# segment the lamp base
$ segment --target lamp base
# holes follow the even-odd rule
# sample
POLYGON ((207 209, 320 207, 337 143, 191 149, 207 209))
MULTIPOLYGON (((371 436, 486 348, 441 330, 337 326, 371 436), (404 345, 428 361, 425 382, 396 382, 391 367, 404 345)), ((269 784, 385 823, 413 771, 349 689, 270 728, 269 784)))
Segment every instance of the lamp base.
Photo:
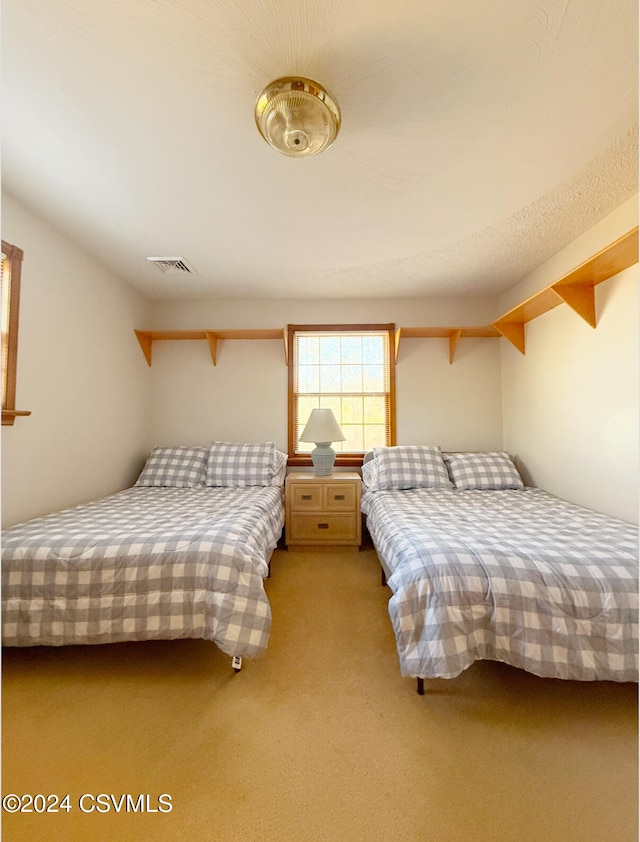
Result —
POLYGON ((315 448, 311 453, 312 462, 316 476, 331 476, 336 456, 335 450, 331 446, 331 442, 317 442, 315 448))

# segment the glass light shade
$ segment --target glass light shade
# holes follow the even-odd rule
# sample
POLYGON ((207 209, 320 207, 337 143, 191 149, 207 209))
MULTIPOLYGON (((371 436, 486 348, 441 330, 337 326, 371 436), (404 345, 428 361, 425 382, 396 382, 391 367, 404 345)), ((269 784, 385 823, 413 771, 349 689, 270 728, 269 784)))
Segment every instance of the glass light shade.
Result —
POLYGON ((304 77, 282 77, 270 83, 261 93, 256 102, 254 112, 257 126, 264 139, 279 152, 290 157, 307 157, 323 151, 334 141, 340 128, 341 118, 339 107, 332 95, 319 83, 304 77))

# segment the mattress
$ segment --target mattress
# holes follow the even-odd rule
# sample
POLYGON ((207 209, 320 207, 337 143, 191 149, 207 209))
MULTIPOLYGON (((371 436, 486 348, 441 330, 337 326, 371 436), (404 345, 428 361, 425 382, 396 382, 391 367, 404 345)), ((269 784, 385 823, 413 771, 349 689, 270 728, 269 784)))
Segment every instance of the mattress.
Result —
POLYGON ((636 526, 568 503, 536 488, 520 490, 418 490, 365 492, 361 506, 392 591, 389 608, 403 676, 454 678, 479 658, 501 661, 541 676, 579 680, 638 681, 638 531, 636 526))
POLYGON ((265 650, 269 639, 271 612, 264 586, 269 560, 285 523, 282 487, 221 488, 207 487, 189 488, 133 487, 111 496, 11 527, 2 532, 2 643, 8 646, 91 644, 154 639, 201 638, 213 641, 230 656, 255 657, 265 650))

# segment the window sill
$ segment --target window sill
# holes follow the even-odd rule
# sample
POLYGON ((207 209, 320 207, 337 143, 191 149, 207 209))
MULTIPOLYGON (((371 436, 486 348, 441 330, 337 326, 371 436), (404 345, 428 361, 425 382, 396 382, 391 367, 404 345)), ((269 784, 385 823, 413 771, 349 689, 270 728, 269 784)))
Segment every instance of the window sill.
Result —
MULTIPOLYGON (((364 453, 354 453, 352 454, 336 454, 335 467, 362 467, 364 453)), ((289 455, 287 464, 290 466, 312 466, 312 461, 309 455, 295 454, 297 455, 289 455)))
POLYGON ((13 425, 16 418, 19 417, 25 417, 31 415, 31 411, 10 410, 2 409, 2 426, 6 426, 13 425))

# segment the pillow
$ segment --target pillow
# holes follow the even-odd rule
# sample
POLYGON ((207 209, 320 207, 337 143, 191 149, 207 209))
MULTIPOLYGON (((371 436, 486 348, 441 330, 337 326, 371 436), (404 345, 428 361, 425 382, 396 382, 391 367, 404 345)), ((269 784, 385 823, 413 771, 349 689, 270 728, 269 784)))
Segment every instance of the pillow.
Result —
POLYGON ((286 474, 288 458, 288 454, 278 450, 275 450, 274 461, 272 468, 273 474, 270 484, 272 486, 280 486, 284 485, 286 474))
POLYGON ((377 472, 375 459, 371 459, 371 460, 363 462, 362 469, 362 479, 364 486, 371 490, 375 490, 377 486, 377 472))
POLYGON ((206 484, 210 486, 233 487, 268 486, 274 476, 275 456, 275 442, 251 443, 213 442, 209 451, 206 476, 206 484))
POLYGON ((520 474, 507 452, 484 452, 482 453, 448 453, 443 455, 452 480, 456 489, 500 490, 505 489, 521 489, 525 487, 520 474))
POLYGON ((207 456, 207 448, 200 446, 180 446, 178 447, 155 447, 151 452, 140 475, 135 484, 136 486, 190 488, 204 485, 207 456))
POLYGON ((383 490, 420 488, 451 489, 451 483, 439 448, 420 445, 399 446, 374 448, 377 477, 377 488, 383 490))

